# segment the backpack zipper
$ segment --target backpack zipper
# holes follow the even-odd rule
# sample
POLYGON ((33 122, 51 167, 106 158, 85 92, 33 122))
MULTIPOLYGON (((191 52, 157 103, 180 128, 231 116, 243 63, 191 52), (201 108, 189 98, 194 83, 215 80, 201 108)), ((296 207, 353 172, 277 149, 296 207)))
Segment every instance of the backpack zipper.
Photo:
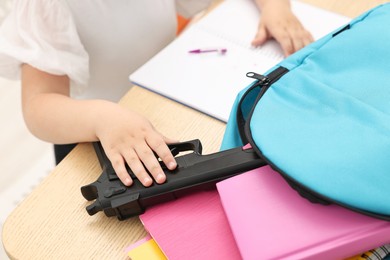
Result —
POLYGON ((256 84, 253 85, 253 87, 262 86, 266 86, 270 83, 270 79, 266 76, 253 72, 250 72, 246 73, 246 76, 250 78, 258 80, 256 84))
POLYGON ((255 105, 269 87, 275 82, 280 79, 283 75, 290 71, 289 70, 281 66, 270 72, 267 76, 253 72, 250 72, 246 73, 246 76, 253 79, 256 79, 257 81, 251 88, 257 87, 261 87, 261 90, 255 103, 255 105))

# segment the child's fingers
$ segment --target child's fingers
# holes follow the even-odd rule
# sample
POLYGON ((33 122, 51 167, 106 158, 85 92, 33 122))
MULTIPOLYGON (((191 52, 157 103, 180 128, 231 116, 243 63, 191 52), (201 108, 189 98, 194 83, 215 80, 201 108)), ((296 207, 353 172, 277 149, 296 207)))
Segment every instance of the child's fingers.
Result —
POLYGON ((174 139, 163 136, 162 137, 163 139, 166 144, 178 143, 181 141, 174 139))
POLYGON ((295 28, 294 26, 289 32, 290 36, 292 40, 293 47, 293 51, 295 52, 301 49, 312 42, 314 40, 313 39, 310 33, 303 28, 300 24, 297 24, 295 28))
POLYGON ((136 148, 136 153, 137 151, 138 156, 146 168, 153 177, 156 182, 160 184, 164 183, 166 179, 165 173, 163 171, 158 160, 153 152, 150 147, 146 144, 136 148))
POLYGON ((106 151, 107 156, 111 163, 113 167, 115 172, 124 185, 128 186, 132 185, 133 182, 130 176, 127 171, 123 157, 118 153, 114 154, 108 153, 106 151))
POLYGON ((166 143, 171 141, 171 140, 163 136, 161 137, 163 138, 155 138, 157 139, 152 138, 148 139, 147 142, 149 146, 158 156, 163 162, 169 170, 174 170, 177 166, 176 160, 175 159, 171 152, 166 143))
POLYGON ((251 44, 256 47, 261 45, 265 43, 269 37, 268 33, 267 32, 266 27, 262 24, 260 24, 256 35, 252 41, 251 44))
POLYGON ((280 45, 283 51, 285 56, 287 56, 293 53, 294 51, 294 47, 292 39, 289 33, 285 27, 279 27, 274 29, 273 30, 273 37, 280 45))
POLYGON ((130 148, 126 149, 123 153, 123 157, 124 157, 126 162, 131 170, 134 174, 144 186, 148 187, 149 186, 153 183, 153 181, 146 170, 139 157, 139 153, 138 153, 134 150, 130 148))

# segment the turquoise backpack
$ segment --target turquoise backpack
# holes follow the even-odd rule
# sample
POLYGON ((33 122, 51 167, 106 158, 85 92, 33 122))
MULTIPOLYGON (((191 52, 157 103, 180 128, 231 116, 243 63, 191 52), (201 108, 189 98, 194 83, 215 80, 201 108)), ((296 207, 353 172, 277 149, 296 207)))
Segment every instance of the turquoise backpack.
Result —
POLYGON ((256 80, 239 93, 233 107, 226 129, 222 145, 223 150, 245 144, 249 142, 260 157, 264 158, 271 167, 282 175, 295 190, 312 201, 325 204, 334 203, 359 212, 382 219, 390 220, 390 28, 390 4, 385 4, 374 8, 354 19, 347 25, 337 30, 288 57, 263 75, 250 72, 246 75, 256 80))

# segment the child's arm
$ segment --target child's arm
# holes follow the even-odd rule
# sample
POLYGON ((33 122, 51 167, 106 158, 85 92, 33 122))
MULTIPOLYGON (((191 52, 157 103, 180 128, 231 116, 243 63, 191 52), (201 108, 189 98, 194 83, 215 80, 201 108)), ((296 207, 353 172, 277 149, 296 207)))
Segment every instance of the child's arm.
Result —
POLYGON ((69 97, 69 78, 65 76, 58 76, 46 73, 25 64, 22 67, 22 102, 24 119, 30 131, 39 138, 46 141, 59 144, 69 143, 88 142, 100 140, 104 149, 118 176, 125 185, 131 185, 132 181, 125 168, 125 161, 137 177, 146 186, 152 185, 152 181, 145 169, 147 168, 157 183, 163 183, 166 178, 153 152, 157 154, 169 169, 176 169, 176 162, 166 143, 174 141, 166 138, 156 131, 148 120, 132 111, 122 107, 118 104, 102 100, 76 100, 69 97))
POLYGON ((272 38, 279 42, 284 52, 284 55, 287 56, 307 45, 313 41, 311 34, 304 28, 296 16, 291 12, 290 0, 256 0, 256 3, 261 11, 261 17, 257 33, 252 43, 253 46, 257 46, 261 45, 269 39, 272 38))

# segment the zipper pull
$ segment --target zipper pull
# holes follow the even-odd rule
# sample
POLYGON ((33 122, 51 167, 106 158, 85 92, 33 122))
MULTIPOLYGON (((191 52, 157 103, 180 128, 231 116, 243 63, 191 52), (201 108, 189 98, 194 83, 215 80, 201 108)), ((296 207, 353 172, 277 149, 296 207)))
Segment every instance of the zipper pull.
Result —
POLYGON ((247 74, 246 72, 246 76, 250 78, 252 78, 258 80, 258 83, 257 81, 256 86, 265 86, 269 84, 270 80, 268 77, 263 75, 252 72, 248 72, 247 74))

